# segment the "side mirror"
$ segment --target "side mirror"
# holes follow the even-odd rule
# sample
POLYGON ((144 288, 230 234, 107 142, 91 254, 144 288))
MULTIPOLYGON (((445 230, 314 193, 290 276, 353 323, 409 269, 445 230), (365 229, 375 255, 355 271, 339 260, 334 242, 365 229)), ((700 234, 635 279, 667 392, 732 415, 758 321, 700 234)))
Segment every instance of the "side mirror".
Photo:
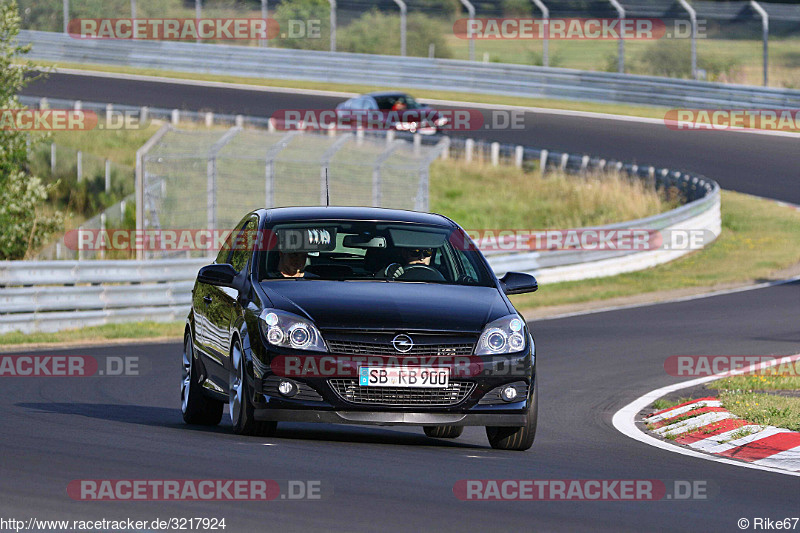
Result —
POLYGON ((535 292, 538 288, 538 283, 534 276, 525 273, 513 272, 508 272, 500 279, 501 285, 506 295, 522 294, 524 293, 535 292))
POLYGON ((231 264, 213 264, 202 267, 198 273, 198 281, 211 285, 226 287, 234 287, 234 281, 237 276, 237 273, 231 264))

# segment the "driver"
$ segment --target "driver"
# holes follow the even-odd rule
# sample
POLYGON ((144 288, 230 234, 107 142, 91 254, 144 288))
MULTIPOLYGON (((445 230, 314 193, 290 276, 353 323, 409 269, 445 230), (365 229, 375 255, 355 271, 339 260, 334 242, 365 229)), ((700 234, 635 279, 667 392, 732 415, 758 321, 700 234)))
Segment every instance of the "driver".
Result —
POLYGON ((393 263, 387 266, 385 270, 385 278, 395 279, 399 277, 404 273, 406 268, 413 265, 422 265, 430 267, 432 253, 432 249, 428 248, 400 248, 400 255, 404 265, 393 263))
POLYGON ((305 270, 308 254, 307 252, 285 252, 281 251, 279 256, 278 267, 278 271, 282 277, 291 278, 307 277, 305 270))

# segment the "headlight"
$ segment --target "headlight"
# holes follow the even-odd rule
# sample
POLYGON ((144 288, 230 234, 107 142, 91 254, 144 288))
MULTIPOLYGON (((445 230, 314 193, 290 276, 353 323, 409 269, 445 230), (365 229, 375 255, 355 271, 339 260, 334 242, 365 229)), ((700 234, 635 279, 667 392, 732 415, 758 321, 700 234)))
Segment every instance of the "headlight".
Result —
POLYGON ((446 125, 450 122, 449 121, 447 117, 442 116, 442 117, 437 118, 435 121, 435 125, 439 127, 441 127, 446 125))
POLYGON ((269 344, 276 346, 301 350, 326 351, 328 350, 320 333, 313 323, 299 316, 284 311, 273 309, 264 309, 260 315, 259 323, 269 344))
POLYGON ((477 355, 491 355, 511 353, 522 351, 525 347, 525 325, 523 320, 516 314, 511 314, 496 320, 488 324, 484 329, 478 341, 475 353, 477 355))

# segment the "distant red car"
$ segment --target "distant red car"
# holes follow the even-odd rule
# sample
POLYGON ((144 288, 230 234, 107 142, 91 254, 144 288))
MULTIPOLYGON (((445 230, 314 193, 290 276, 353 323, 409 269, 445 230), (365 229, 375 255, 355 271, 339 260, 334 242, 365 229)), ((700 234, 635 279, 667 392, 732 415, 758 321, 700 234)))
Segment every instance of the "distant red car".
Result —
POLYGON ((403 92, 375 92, 355 97, 343 102, 336 107, 337 116, 340 123, 354 127, 360 125, 367 129, 380 129, 402 131, 424 134, 435 134, 446 128, 449 123, 449 118, 429 106, 419 103, 411 96, 403 92))

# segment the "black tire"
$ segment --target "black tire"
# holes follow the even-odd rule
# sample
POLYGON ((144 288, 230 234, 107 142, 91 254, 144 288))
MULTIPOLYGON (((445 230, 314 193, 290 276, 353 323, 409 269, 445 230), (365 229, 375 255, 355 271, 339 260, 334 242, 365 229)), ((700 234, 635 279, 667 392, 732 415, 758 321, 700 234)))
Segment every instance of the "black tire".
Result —
POLYGON ((228 404, 234 433, 241 435, 256 436, 268 436, 273 435, 277 427, 277 422, 269 421, 256 421, 254 414, 255 410, 252 401, 252 393, 245 369, 245 361, 239 340, 237 338, 231 350, 232 370, 230 374, 229 389, 229 400, 228 404))
POLYGON ((535 438, 537 422, 538 402, 538 390, 534 385, 534 391, 530 408, 528 412, 526 425, 521 427, 486 427, 486 433, 490 444, 494 449, 524 451, 531 447, 535 438))
POLYGON ((433 438, 458 438, 463 432, 464 428, 463 426, 443 425, 441 426, 424 426, 423 428, 426 435, 433 438))
POLYGON ((181 385, 181 408, 184 421, 188 424, 213 426, 219 424, 223 413, 224 403, 206 396, 203 392, 196 369, 193 343, 191 334, 187 334, 184 344, 183 359, 183 373, 181 385))

